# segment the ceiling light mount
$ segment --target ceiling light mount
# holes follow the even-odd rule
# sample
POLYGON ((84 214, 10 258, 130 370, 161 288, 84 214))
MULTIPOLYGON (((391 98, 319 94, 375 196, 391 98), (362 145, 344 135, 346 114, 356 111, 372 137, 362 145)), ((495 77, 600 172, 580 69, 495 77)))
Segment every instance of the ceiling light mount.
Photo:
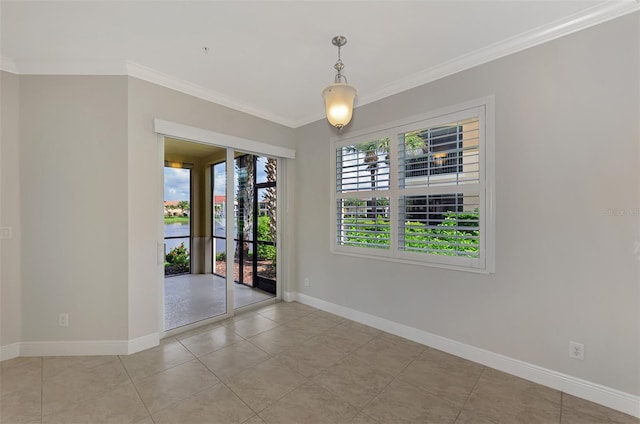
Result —
POLYGON ((322 95, 325 100, 326 115, 329 122, 339 130, 349 123, 352 117, 354 100, 356 95, 356 90, 354 86, 348 84, 346 76, 342 74, 344 67, 341 57, 341 49, 347 42, 347 38, 343 36, 339 35, 332 38, 332 44, 338 48, 338 59, 334 66, 337 72, 335 76, 334 83, 323 89, 322 95))

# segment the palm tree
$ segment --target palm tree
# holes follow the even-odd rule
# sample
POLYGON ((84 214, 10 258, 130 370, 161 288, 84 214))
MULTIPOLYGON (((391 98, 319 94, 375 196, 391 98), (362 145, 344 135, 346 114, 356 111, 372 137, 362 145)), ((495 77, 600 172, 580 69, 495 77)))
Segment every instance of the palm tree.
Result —
MULTIPOLYGON (((366 165, 370 173, 371 189, 375 191, 376 185, 377 175, 379 171, 380 163, 379 156, 384 155, 384 163, 389 164, 390 156, 390 148, 389 139, 385 138, 347 147, 346 150, 349 153, 365 153, 363 161, 366 165)), ((405 151, 420 149, 428 149, 428 147, 423 139, 419 137, 418 132, 404 134, 405 151)), ((377 198, 373 198, 367 202, 367 218, 372 219, 376 219, 378 211, 377 198)))
POLYGON ((239 258, 241 250, 245 259, 249 254, 249 244, 247 243, 250 239, 253 217, 253 208, 249 206, 253 197, 254 185, 254 181, 255 163, 253 155, 245 155, 236 159, 236 169, 238 173, 238 187, 237 191, 238 205, 238 232, 243 241, 237 244, 237 254, 239 258))
MULTIPOLYGON (((276 187, 268 187, 264 196, 267 211, 267 215, 269 218, 269 232, 271 241, 276 242, 276 187)), ((276 166, 277 162, 275 158, 268 157, 265 166, 266 177, 268 182, 276 182, 276 166)))

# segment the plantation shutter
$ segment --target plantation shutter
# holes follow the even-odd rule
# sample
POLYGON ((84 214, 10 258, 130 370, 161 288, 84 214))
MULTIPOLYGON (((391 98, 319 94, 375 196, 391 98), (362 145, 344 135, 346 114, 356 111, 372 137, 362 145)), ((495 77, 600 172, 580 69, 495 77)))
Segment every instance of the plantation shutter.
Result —
POLYGON ((480 254, 480 208, 481 186, 479 117, 473 117, 454 121, 399 134, 398 143, 398 250, 412 255, 421 254, 471 258, 478 258, 480 254))
POLYGON ((422 118, 412 117, 385 128, 379 127, 368 133, 356 133, 349 137, 335 137, 331 145, 332 158, 331 229, 331 252, 416 264, 423 264, 468 271, 493 272, 494 221, 493 208, 493 99, 486 98, 438 111, 422 118))
POLYGON ((336 149, 336 241, 339 246, 350 248, 363 248, 380 251, 388 251, 390 247, 390 200, 388 191, 390 186, 389 180, 390 174, 388 159, 389 139, 384 138, 360 143, 343 146, 336 149))

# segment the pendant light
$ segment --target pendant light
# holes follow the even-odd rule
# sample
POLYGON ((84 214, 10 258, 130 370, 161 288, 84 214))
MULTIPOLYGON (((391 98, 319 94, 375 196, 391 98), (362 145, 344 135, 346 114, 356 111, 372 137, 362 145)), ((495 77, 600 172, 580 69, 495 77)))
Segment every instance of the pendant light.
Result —
POLYGON ((337 36, 332 39, 332 44, 338 48, 338 59, 334 67, 337 72, 334 83, 324 88, 322 92, 322 96, 325 101, 326 115, 330 124, 340 130, 349 123, 352 117, 354 100, 356 95, 356 91, 355 87, 347 83, 347 77, 341 74, 344 67, 340 55, 341 47, 347 43, 346 37, 342 36, 337 36))

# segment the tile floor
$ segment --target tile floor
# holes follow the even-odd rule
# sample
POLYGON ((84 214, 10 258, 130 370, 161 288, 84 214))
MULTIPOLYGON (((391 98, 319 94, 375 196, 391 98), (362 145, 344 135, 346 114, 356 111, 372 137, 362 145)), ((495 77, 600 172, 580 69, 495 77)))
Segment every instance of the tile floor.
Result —
MULTIPOLYGON (((173 329, 226 313, 226 282, 224 278, 211 274, 185 274, 164 278, 165 294, 165 331, 173 329)), ((272 294, 240 284, 234 284, 234 307, 237 308, 275 297, 272 294)))
POLYGON ((128 356, 18 358, 0 363, 0 422, 5 423, 126 424, 255 423, 473 423, 488 424, 511 423, 560 423, 564 424, 615 423, 640 423, 638 419, 545 387, 532 383, 298 303, 279 303, 164 340, 159 347, 128 356))

